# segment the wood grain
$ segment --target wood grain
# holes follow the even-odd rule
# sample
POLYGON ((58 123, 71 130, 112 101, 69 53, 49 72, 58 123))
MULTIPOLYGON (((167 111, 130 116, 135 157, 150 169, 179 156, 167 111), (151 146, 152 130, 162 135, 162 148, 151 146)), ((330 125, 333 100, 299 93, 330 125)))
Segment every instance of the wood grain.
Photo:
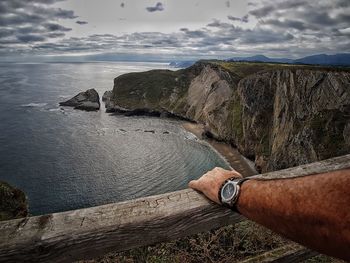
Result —
MULTIPOLYGON (((54 261, 67 262, 102 255, 110 251, 121 251, 160 242, 171 240, 231 224, 244 220, 244 218, 228 209, 216 205, 197 192, 190 189, 117 203, 71 211, 0 222, 0 262, 43 262, 54 261)), ((300 176, 337 170, 350 167, 350 154, 346 156, 258 176, 258 178, 265 178, 269 179, 283 177, 300 176)))
POLYGON ((249 178, 264 179, 273 179, 292 178, 312 175, 322 173, 327 173, 327 172, 350 168, 350 154, 341 156, 321 161, 290 168, 284 170, 276 171, 268 173, 252 176, 249 178))
POLYGON ((159 242, 166 241, 238 222, 242 220, 241 216, 229 210, 214 204, 198 193, 189 189, 181 191, 113 204, 65 212, 33 217, 19 220, 0 222, 0 262, 44 262, 53 260, 58 261, 71 261, 86 258, 91 258, 112 251, 120 251, 159 242))

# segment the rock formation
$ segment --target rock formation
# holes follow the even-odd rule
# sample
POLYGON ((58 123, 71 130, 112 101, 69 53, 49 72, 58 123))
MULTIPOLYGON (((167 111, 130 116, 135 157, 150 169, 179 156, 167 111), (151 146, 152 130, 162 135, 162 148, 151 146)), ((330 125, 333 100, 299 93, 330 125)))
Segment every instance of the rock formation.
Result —
POLYGON ((100 109, 100 101, 99 96, 96 90, 94 89, 89 89, 88 91, 82 92, 70 99, 66 101, 59 104, 61 106, 68 106, 73 107, 76 109, 84 110, 89 111, 96 111, 100 109))
POLYGON ((112 91, 105 91, 102 97, 102 101, 104 101, 104 102, 108 100, 111 96, 112 95, 112 91))
POLYGON ((214 62, 199 62, 189 68, 176 71, 156 70, 139 73, 130 73, 115 78, 113 92, 110 96, 107 111, 133 112, 137 111, 165 113, 181 117, 205 124, 208 134, 218 139, 234 144, 242 154, 254 161, 258 169, 263 172, 280 169, 341 155, 350 152, 350 71, 344 69, 324 68, 312 66, 227 62, 212 61, 214 62))
POLYGON ((0 181, 0 221, 4 220, 8 220, 27 216, 28 212, 28 208, 25 194, 20 190, 9 185, 9 184, 0 181))

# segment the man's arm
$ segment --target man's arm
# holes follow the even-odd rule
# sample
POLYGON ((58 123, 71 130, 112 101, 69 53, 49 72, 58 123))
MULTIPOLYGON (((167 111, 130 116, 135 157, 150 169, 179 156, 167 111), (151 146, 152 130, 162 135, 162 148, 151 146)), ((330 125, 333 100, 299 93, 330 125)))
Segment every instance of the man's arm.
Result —
MULTIPOLYGON (((256 180, 254 179, 246 181, 242 184, 239 198, 237 204, 237 208, 240 213, 250 219, 292 240, 325 254, 347 260, 350 260, 350 169, 290 179, 256 180)), ((218 193, 220 187, 225 180, 233 176, 239 177, 240 175, 234 171, 227 171, 220 168, 217 168, 209 172, 199 179, 190 182, 189 186, 204 193, 207 197, 219 204, 218 193)))

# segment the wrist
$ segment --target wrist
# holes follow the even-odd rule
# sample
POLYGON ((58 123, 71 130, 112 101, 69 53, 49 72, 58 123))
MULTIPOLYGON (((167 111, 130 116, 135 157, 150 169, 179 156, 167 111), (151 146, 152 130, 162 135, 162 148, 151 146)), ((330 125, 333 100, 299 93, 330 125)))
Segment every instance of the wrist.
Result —
POLYGON ((218 197, 220 204, 221 204, 232 209, 237 211, 237 206, 236 206, 241 193, 241 187, 243 183, 251 179, 247 178, 243 178, 231 177, 223 182, 219 189, 218 193, 218 197))
POLYGON ((259 190, 257 188, 259 184, 259 180, 253 179, 245 181, 241 186, 240 193, 240 194, 238 199, 236 203, 236 208, 241 214, 245 215, 247 211, 247 208, 249 211, 249 207, 251 204, 251 197, 256 195, 259 194, 259 190))

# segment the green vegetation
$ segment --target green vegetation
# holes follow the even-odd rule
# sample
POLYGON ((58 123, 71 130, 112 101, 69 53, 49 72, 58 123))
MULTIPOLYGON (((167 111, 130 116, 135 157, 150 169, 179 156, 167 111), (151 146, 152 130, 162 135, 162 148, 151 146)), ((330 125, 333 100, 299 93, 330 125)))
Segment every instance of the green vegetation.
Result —
POLYGON ((237 140, 242 140, 243 138, 243 122, 242 117, 243 111, 241 103, 239 103, 239 101, 233 103, 233 110, 232 108, 233 115, 233 119, 232 126, 233 130, 236 135, 237 140))
POLYGON ((184 74, 184 70, 175 71, 165 70, 152 70, 152 71, 137 73, 131 73, 119 76, 115 81, 115 86, 113 95, 118 104, 124 107, 132 109, 146 107, 151 107, 155 110, 160 110, 160 103, 168 104, 167 103, 172 92, 176 91, 179 97, 183 96, 187 91, 189 84, 189 78, 187 74, 184 74))
POLYGON ((175 104, 170 103, 171 94, 176 93, 178 99, 183 99, 187 93, 188 88, 192 79, 198 75, 203 68, 203 64, 210 64, 215 67, 223 69, 230 73, 231 77, 227 79, 229 82, 236 83, 241 79, 247 76, 261 71, 289 69, 294 70, 300 69, 334 71, 350 71, 350 68, 335 68, 315 66, 305 65, 298 65, 271 63, 245 62, 231 62, 212 60, 214 61, 201 61, 188 68, 175 71, 165 70, 153 70, 145 72, 123 74, 115 79, 115 86, 113 92, 113 98, 117 103, 117 105, 130 109, 151 108, 154 110, 160 110, 163 108, 174 110, 175 108, 181 112, 181 106, 187 105, 184 100, 172 102, 175 104))
POLYGON ((346 150, 345 145, 343 131, 345 126, 350 120, 350 115, 345 112, 342 112, 338 110, 326 110, 313 117, 308 123, 308 126, 313 130, 314 134, 313 138, 315 146, 319 148, 317 152, 319 153, 321 158, 325 159, 344 154, 346 154, 346 150))
POLYGON ((20 190, 16 188, 14 188, 8 184, 0 181, 0 221, 4 220, 8 220, 27 216, 28 211, 27 210, 27 204, 25 194, 20 190))
POLYGON ((249 75, 254 74, 260 71, 273 70, 281 70, 285 69, 296 70, 300 69, 309 70, 336 71, 350 71, 348 67, 347 68, 335 67, 328 67, 312 65, 287 64, 277 63, 272 63, 250 62, 238 62, 216 61, 210 61, 214 64, 219 65, 227 70, 236 74, 241 78, 243 78, 249 75))
MULTIPOLYGON (((277 235, 267 229, 249 221, 244 222, 188 237, 179 239, 173 241, 135 249, 118 253, 110 253, 100 258, 81 262, 91 263, 96 262, 107 263, 111 262, 132 263, 141 263, 145 262, 150 263, 177 263, 186 262, 190 263, 203 262, 225 262, 229 263, 234 262, 261 262, 261 259, 275 259, 287 253, 291 250, 300 248, 300 246, 277 235)), ((342 263, 342 261, 337 260, 324 256, 317 256, 317 261, 311 259, 304 262, 342 263)))
POLYGON ((169 242, 141 248, 119 253, 111 253, 99 259, 93 260, 93 262, 147 262, 152 263, 165 262, 219 262, 236 262, 254 256, 258 255, 267 250, 274 249, 288 244, 289 242, 274 234, 270 231, 252 222, 245 221, 234 225, 221 228, 207 232, 169 242))
POLYGON ((260 143, 260 151, 263 156, 269 157, 271 153, 271 147, 270 145, 269 134, 268 133, 264 134, 261 138, 260 143))

